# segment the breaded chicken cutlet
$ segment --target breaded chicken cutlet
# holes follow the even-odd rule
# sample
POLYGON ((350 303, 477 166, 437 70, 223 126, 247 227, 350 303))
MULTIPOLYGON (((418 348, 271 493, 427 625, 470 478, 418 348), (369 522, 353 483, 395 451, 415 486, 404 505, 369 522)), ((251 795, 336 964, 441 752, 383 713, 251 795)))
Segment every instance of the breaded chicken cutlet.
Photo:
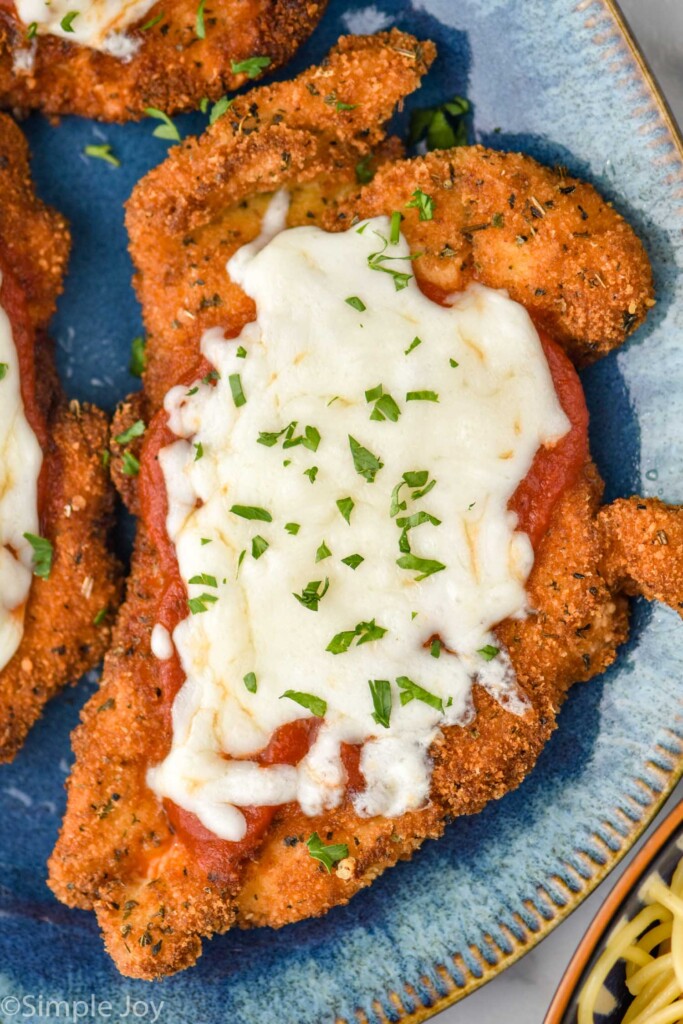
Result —
MULTIPOLYGON (((23 634, 11 658, 0 666, 0 761, 11 761, 48 699, 100 661, 109 642, 111 622, 120 592, 117 565, 106 545, 114 501, 102 455, 107 443, 107 422, 103 413, 88 404, 67 403, 57 380, 52 351, 45 330, 59 293, 69 250, 69 231, 63 218, 36 199, 29 173, 27 144, 21 132, 8 116, 0 115, 0 306, 9 319, 9 333, 18 361, 21 381, 13 380, 15 364, 3 362, 2 399, 5 410, 11 406, 10 388, 19 388, 26 415, 42 455, 38 486, 38 526, 34 536, 34 575, 23 614, 23 634)), ((0 524, 3 559, 16 547, 12 509, 12 437, 8 435, 1 460, 0 524)), ((5 601, 10 596, 13 571, 4 560, 0 574, 5 601)), ((18 452, 24 472, 30 472, 29 452, 18 452)), ((30 510, 18 510, 19 530, 30 510)))
MULTIPOLYGON (((203 938, 231 927, 280 926, 342 905, 385 870, 443 832, 446 820, 475 812, 517 786, 529 772, 550 735, 568 688, 605 670, 629 632, 626 592, 665 601, 682 613, 683 585, 678 547, 660 540, 681 533, 681 511, 655 500, 634 498, 601 508, 602 483, 588 453, 586 404, 572 364, 590 361, 623 343, 654 302, 646 252, 628 225, 590 186, 521 155, 466 147, 405 161, 399 141, 385 136, 383 127, 397 104, 416 87, 435 56, 433 46, 394 31, 369 38, 342 38, 325 63, 294 80, 248 93, 199 139, 188 139, 138 185, 128 205, 128 226, 148 338, 144 393, 120 407, 114 434, 140 420, 148 425, 142 452, 141 489, 120 473, 120 453, 114 444, 114 464, 128 506, 141 514, 127 601, 121 610, 99 693, 87 705, 73 739, 76 756, 62 832, 50 862, 50 886, 63 903, 96 911, 108 950, 123 974, 156 979, 194 964, 203 938), (147 770, 167 758, 173 734, 167 666, 176 656, 152 635, 169 607, 187 616, 187 589, 173 574, 174 553, 166 533, 159 452, 176 437, 167 426, 169 389, 180 383, 187 397, 216 381, 199 340, 214 328, 233 340, 256 316, 256 305, 224 269, 234 252, 260 235, 265 210, 282 189, 290 195, 286 226, 316 225, 328 232, 342 232, 378 214, 393 218, 410 247, 410 269, 425 294, 438 301, 473 284, 503 288, 529 311, 541 333, 559 399, 571 425, 563 441, 537 452, 531 471, 544 481, 543 501, 517 490, 510 504, 533 542, 536 556, 525 586, 531 614, 498 622, 495 645, 482 649, 487 660, 506 652, 525 706, 521 714, 475 681, 471 718, 442 728, 429 748, 432 770, 429 800, 396 816, 359 814, 352 797, 364 788, 352 756, 344 764, 355 781, 340 803, 311 816, 293 800, 272 808, 246 807, 250 845, 227 841, 147 785, 147 770), (359 164, 374 171, 374 180, 360 188, 355 171, 359 164), (548 467, 562 460, 561 487, 548 467)), ((259 438, 270 449, 284 440, 317 452, 316 433, 294 438, 294 428, 259 438)), ((370 419, 399 419, 397 403, 379 387, 365 401, 388 399, 370 419)), ((335 653, 347 650, 354 637, 378 639, 374 620, 344 635, 335 653)), ((364 448, 357 469, 370 483, 383 464, 364 448)), ((296 598, 315 612, 326 591, 319 580, 296 598)), ((230 376, 235 406, 246 403, 239 374, 230 376)), ((271 742, 258 763, 268 766, 279 758, 271 742)), ((261 529, 269 514, 263 508, 249 509, 261 529)), ((399 292, 410 275, 389 269, 399 292)), ((443 651, 441 639, 426 638, 435 659, 443 651)), ((345 299, 358 312, 367 308, 357 294, 345 299)), ((406 482, 420 487, 427 478, 414 472, 406 482)), ((434 392, 413 393, 413 397, 438 401, 434 392)), ((388 712, 375 700, 377 723, 388 712)), ((256 692, 253 672, 243 682, 256 692)), ((218 582, 202 576, 209 591, 218 582)), ((195 460, 206 454, 197 442, 195 460)))
POLYGON ((46 5, 26 0, 11 0, 0 5, 0 106, 19 110, 40 109, 49 114, 74 114, 117 123, 142 118, 149 107, 169 114, 198 109, 201 103, 214 102, 229 91, 286 63, 312 32, 326 7, 326 0, 201 0, 175 0, 171 3, 137 0, 112 13, 112 7, 91 2, 74 6, 63 0, 46 5))

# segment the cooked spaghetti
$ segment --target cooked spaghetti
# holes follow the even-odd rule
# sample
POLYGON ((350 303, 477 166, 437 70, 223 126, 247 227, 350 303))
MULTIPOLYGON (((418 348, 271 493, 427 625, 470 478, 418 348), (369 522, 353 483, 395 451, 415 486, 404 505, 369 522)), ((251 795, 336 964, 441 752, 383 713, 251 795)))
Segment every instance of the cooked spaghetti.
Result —
POLYGON ((672 1024, 683 1019, 683 859, 680 860, 668 887, 657 874, 649 877, 641 889, 641 897, 645 905, 633 920, 622 922, 610 936, 604 951, 598 960, 580 994, 578 1010, 578 1024, 594 1024, 604 995, 604 983, 619 960, 626 961, 626 986, 633 999, 620 1020, 621 1024, 672 1024))

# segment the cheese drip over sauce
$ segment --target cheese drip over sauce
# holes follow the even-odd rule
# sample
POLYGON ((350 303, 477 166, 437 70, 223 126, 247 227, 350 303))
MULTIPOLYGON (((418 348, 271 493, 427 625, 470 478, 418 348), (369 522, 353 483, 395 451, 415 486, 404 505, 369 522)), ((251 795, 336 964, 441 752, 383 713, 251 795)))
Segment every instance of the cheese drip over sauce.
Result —
POLYGON ((8 316, 0 305, 0 373, 5 374, 0 381, 0 671, 7 665, 19 646, 23 633, 25 607, 32 580, 32 550, 23 533, 38 534, 37 483, 42 463, 42 451, 35 435, 26 418, 21 395, 19 363, 8 316))
MULTIPOLYGON (((257 319, 230 341, 216 328, 203 335, 201 350, 221 377, 170 390, 164 404, 177 440, 159 453, 169 499, 167 526, 189 594, 206 607, 178 624, 172 638, 187 678, 173 705, 173 741, 167 758, 147 774, 155 793, 194 813, 216 836, 236 841, 246 833, 240 806, 298 802, 306 814, 315 815, 342 802, 346 784, 339 744, 362 744, 360 767, 367 786, 352 798, 359 815, 397 816, 428 800, 431 768, 428 750, 443 725, 468 722, 472 715, 471 689, 474 679, 511 712, 525 713, 509 661, 490 631, 497 622, 526 612, 525 583, 533 562, 532 548, 506 506, 541 445, 557 440, 568 430, 535 329, 524 309, 501 292, 474 285, 444 308, 426 298, 412 278, 397 292, 393 274, 371 269, 372 254, 382 250, 393 259, 380 265, 411 275, 408 246, 403 238, 391 245, 389 220, 380 217, 340 235, 305 226, 272 235, 285 201, 277 195, 268 213, 265 235, 238 251, 228 265, 229 273, 256 302, 257 319), (327 709, 309 752, 299 764, 262 767, 250 760, 282 725, 311 713, 282 694, 289 689, 324 700, 327 709), (392 701, 389 728, 376 721, 369 680, 388 680, 392 701), (408 553, 443 567, 427 575, 396 563, 408 553), (399 410, 383 418, 373 414, 379 384, 399 410), (323 593, 315 610, 296 599, 315 580, 323 593), (231 511, 234 505, 265 509, 269 520, 248 520, 231 511), (326 650, 334 638, 346 631, 345 650, 336 654, 326 650), (356 450, 356 466, 350 437, 380 461, 381 469, 356 450), (433 487, 402 483, 405 474, 420 473, 433 487), (427 691, 430 702, 411 695, 405 679, 427 691), (437 634, 447 649, 434 657, 428 641, 437 634), (251 673, 257 678, 255 694, 242 681, 251 673), (355 569, 342 561, 353 554, 363 557, 355 569), (398 544, 408 516, 414 524, 398 544)), ((169 655, 163 636, 156 634, 158 657, 169 655)))
MULTIPOLYGON (((16 11, 21 22, 27 26, 35 24, 37 35, 48 34, 58 36, 70 42, 105 52, 120 59, 130 59, 139 47, 139 41, 125 34, 125 29, 141 20, 154 5, 157 0, 72 0, 15 0, 16 11), (75 13, 75 17, 69 19, 68 15, 75 13)), ((32 61, 23 58, 15 70, 30 70, 32 61)), ((20 53, 31 54, 31 48, 20 53)))

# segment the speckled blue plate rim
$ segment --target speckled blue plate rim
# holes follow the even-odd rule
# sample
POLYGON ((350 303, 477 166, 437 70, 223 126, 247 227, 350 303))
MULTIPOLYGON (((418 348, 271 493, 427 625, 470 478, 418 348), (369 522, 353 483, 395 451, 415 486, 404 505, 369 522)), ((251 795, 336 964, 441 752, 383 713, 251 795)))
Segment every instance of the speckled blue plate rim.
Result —
MULTIPOLYGON (((68 736, 97 678, 93 675, 52 703, 14 764, 0 770, 0 1021, 55 1018, 45 1000, 92 1001, 88 1019, 100 1019, 99 1001, 111 1003, 114 1019, 158 1019, 166 1023, 239 1024, 421 1021, 481 985, 538 941, 606 875, 648 823, 683 771, 680 670, 682 623, 670 609, 634 602, 631 638, 610 672, 571 693, 560 715, 559 727, 525 784, 475 817, 457 819, 438 843, 427 843, 411 862, 400 864, 351 902, 324 917, 276 931, 231 932, 210 942, 197 967, 156 985, 122 979, 105 955, 92 914, 70 911, 56 903, 45 884, 45 861, 53 845, 64 804, 63 783, 71 758, 68 736)), ((642 491, 673 501, 683 501, 683 160, 672 122, 608 0, 377 0, 332 0, 323 22, 280 78, 320 59, 340 33, 374 31, 394 23, 438 42, 440 58, 396 125, 400 131, 410 109, 459 92, 473 101, 472 137, 492 147, 522 150, 591 180, 633 223, 649 249, 659 300, 647 323, 626 346, 582 375, 592 416, 591 446, 606 483, 606 498, 642 491)), ((140 328, 140 313, 132 291, 121 205, 139 176, 164 158, 165 144, 151 137, 151 125, 105 126, 69 117, 56 126, 36 115, 25 122, 40 194, 68 215, 75 239, 71 270, 53 327, 60 371, 69 395, 110 407, 136 383, 127 372, 130 339, 140 328), (81 156, 85 143, 109 141, 123 162, 117 170, 81 156)), ((176 120, 184 134, 199 129, 206 119, 192 115, 176 120)))

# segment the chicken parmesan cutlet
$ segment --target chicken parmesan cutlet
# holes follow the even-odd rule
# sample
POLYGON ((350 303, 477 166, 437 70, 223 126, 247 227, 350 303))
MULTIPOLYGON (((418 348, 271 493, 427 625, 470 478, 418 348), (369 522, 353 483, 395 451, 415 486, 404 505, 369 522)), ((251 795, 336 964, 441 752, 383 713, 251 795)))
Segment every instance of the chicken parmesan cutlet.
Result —
POLYGON ((383 127, 435 58, 433 45, 396 32, 342 39, 321 67, 243 97, 199 139, 187 140, 137 186, 128 204, 128 225, 148 339, 144 392, 120 407, 113 433, 134 429, 142 471, 135 483, 121 473, 121 450, 114 444, 113 468, 127 502, 140 516, 132 574, 98 694, 89 702, 73 738, 76 755, 63 827, 50 863, 50 886, 63 903, 96 911, 108 950, 123 974, 156 979, 195 963, 204 937, 234 927, 278 927, 340 905, 460 814, 473 814, 523 781, 548 739, 568 688, 611 664, 628 631, 627 593, 643 593, 681 609, 680 511, 649 499, 629 499, 601 508, 602 483, 588 452, 588 413, 575 367, 620 345, 654 302, 648 257, 630 227, 590 186, 523 156, 464 147, 408 160, 383 127))
POLYGON ((286 63, 314 29, 326 7, 324 0, 95 0, 0 0, 0 106, 22 109, 40 109, 49 114, 76 114, 106 121, 122 122, 141 118, 147 113, 166 115, 194 109, 220 99, 225 93, 286 63))
POLYGON ((51 347, 45 331, 59 293, 69 250, 69 231, 63 218, 36 199, 29 173, 27 144, 18 127, 6 115, 0 115, 0 761, 11 761, 48 699, 100 661, 108 644, 112 617, 119 594, 117 566, 106 545, 114 501, 102 455, 108 441, 105 414, 87 404, 67 403, 57 380, 51 347))

